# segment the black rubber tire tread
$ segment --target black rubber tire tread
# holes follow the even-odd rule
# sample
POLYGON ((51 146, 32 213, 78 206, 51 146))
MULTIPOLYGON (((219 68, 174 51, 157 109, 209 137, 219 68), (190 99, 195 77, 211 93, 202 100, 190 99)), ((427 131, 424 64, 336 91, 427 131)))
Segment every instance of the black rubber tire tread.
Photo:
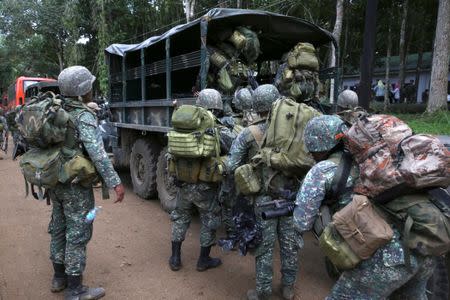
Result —
POLYGON ((176 203, 176 186, 172 183, 168 187, 167 161, 166 156, 167 150, 166 146, 160 153, 157 164, 157 179, 156 177, 158 195, 162 207, 165 211, 169 213, 175 209, 176 203))
POLYGON ((428 300, 445 300, 449 299, 449 290, 448 271, 447 266, 448 260, 444 257, 437 257, 437 264, 433 274, 428 281, 427 286, 427 292, 428 300))
POLYGON ((158 147, 152 144, 150 140, 146 139, 137 139, 132 148, 130 159, 130 174, 132 181, 133 187, 133 191, 140 197, 144 199, 155 199, 157 194, 156 185, 156 170, 158 154, 158 147), (138 155, 140 155, 144 161, 145 175, 145 179, 142 181, 138 179, 136 164, 136 160, 138 155))

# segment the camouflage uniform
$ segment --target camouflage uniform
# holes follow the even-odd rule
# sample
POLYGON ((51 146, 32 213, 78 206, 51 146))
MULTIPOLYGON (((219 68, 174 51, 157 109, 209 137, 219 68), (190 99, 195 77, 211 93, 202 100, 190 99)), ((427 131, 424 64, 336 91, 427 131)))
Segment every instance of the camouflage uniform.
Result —
MULTIPOLYGON (((178 189, 176 201, 176 207, 171 214, 171 220, 173 221, 172 230, 172 242, 180 242, 184 241, 186 233, 191 221, 193 215, 193 211, 196 206, 200 214, 201 223, 200 240, 201 247, 207 247, 215 244, 216 231, 220 225, 221 211, 218 200, 218 185, 213 183, 201 182, 195 184, 187 183, 182 183, 178 189)), ((235 136, 227 127, 219 126, 221 149, 222 153, 227 153, 235 136)))
POLYGON ((2 150, 6 149, 7 145, 2 144, 7 141, 4 140, 7 138, 8 126, 6 118, 3 115, 3 111, 0 111, 0 124, 3 124, 3 130, 0 131, 0 150, 2 150))
MULTIPOLYGON (((86 262, 86 246, 92 235, 92 224, 85 223, 85 219, 86 215, 94 206, 95 201, 92 187, 85 187, 80 184, 59 184, 54 188, 48 191, 53 204, 52 217, 50 229, 51 238, 50 251, 50 258, 53 263, 66 265, 65 273, 69 275, 81 275, 84 270, 86 262)), ((116 186, 121 183, 120 179, 114 169, 104 149, 102 141, 98 139, 97 132, 97 121, 95 116, 90 112, 86 111, 78 115, 76 125, 77 146, 84 148, 87 153, 94 164, 98 172, 105 182, 107 186, 111 188, 116 186)), ((68 111, 73 115, 74 111, 68 111)))
MULTIPOLYGON (((273 271, 272 266, 275 243, 278 235, 278 240, 280 247, 282 282, 283 286, 290 286, 295 283, 298 270, 298 248, 294 234, 293 223, 292 217, 283 217, 264 221, 261 217, 261 212, 257 205, 261 203, 273 200, 270 196, 262 193, 256 196, 254 207, 258 222, 261 223, 263 240, 261 244, 257 247, 255 255, 256 273, 256 290, 258 294, 263 294, 270 295, 272 292, 272 285, 273 271)), ((227 173, 233 173, 236 168, 246 162, 256 154, 259 148, 253 136, 248 128, 245 128, 234 141, 230 151, 229 158, 227 162, 227 173)), ((257 125, 264 134, 267 126, 264 122, 257 125)))
MULTIPOLYGON (((372 257, 364 261, 354 269, 343 272, 327 299, 384 299, 392 294, 401 297, 398 299, 426 299, 425 290, 426 282, 433 271, 435 262, 433 258, 411 253, 411 271, 405 264, 405 254, 400 239, 400 233, 394 228, 395 233, 391 242, 377 250, 372 257)), ((337 169, 340 153, 333 153, 327 160, 319 162, 308 172, 296 197, 296 206, 294 212, 294 224, 298 232, 303 233, 311 229, 318 215, 320 206, 330 192, 334 176, 337 169)), ((338 209, 346 205, 351 199, 351 194, 343 194, 338 199, 338 209)), ((314 132, 314 138, 311 143, 322 143, 328 139, 318 132, 314 132)), ((346 187, 352 187, 358 175, 348 177, 346 187)), ((306 144, 309 150, 311 146, 306 137, 306 144)))
POLYGON ((16 111, 9 111, 6 116, 6 120, 8 124, 8 128, 12 135, 14 144, 15 144, 18 142, 19 136, 18 138, 19 133, 19 129, 16 120, 16 115, 17 115, 16 111))

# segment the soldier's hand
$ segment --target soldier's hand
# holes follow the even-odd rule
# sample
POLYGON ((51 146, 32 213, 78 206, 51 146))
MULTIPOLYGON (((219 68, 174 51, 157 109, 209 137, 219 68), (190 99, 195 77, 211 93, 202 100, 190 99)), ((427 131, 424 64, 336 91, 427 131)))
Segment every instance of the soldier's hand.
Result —
POLYGON ((114 190, 116 194, 116 201, 115 199, 114 203, 122 202, 123 201, 125 192, 123 184, 120 184, 116 186, 115 185, 114 190))

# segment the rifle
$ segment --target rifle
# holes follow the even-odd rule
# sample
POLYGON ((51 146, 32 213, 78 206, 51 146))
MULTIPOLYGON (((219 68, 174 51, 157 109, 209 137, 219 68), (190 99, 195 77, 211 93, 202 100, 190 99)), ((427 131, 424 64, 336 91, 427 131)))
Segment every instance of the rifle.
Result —
POLYGON ((287 200, 283 199, 279 199, 271 201, 258 204, 257 203, 257 207, 265 208, 267 207, 270 209, 264 210, 261 214, 261 216, 263 220, 267 220, 276 218, 284 216, 291 216, 295 207, 295 203, 292 201, 287 200))

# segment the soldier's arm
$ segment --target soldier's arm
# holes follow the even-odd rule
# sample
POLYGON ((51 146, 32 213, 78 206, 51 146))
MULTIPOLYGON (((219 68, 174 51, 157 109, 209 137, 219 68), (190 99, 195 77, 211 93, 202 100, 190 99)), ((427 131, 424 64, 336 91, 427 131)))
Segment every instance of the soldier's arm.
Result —
POLYGON ((226 167, 227 173, 232 174, 236 168, 240 166, 246 160, 250 145, 249 141, 249 137, 251 134, 248 128, 245 128, 237 137, 233 142, 231 146, 230 152, 228 156, 226 167))
POLYGON ((110 160, 104 148, 102 141, 97 140, 97 124, 95 116, 89 112, 83 112, 79 118, 79 121, 77 125, 78 129, 79 137, 85 148, 90 158, 94 164, 98 172, 105 182, 108 187, 112 188, 120 184, 121 181, 117 173, 114 169, 110 160))
POLYGON ((293 213, 294 219, 294 224, 297 230, 302 233, 311 229, 318 214, 322 202, 325 198, 328 190, 331 186, 331 182, 334 176, 337 166, 333 163, 329 161, 322 161, 315 165, 311 169, 307 174, 296 196, 296 206, 293 213))
POLYGON ((232 132, 229 128, 224 126, 219 126, 220 144, 222 153, 228 154, 232 145, 233 142, 236 138, 237 137, 235 133, 232 132))

